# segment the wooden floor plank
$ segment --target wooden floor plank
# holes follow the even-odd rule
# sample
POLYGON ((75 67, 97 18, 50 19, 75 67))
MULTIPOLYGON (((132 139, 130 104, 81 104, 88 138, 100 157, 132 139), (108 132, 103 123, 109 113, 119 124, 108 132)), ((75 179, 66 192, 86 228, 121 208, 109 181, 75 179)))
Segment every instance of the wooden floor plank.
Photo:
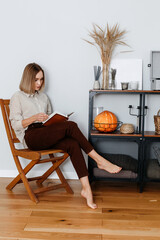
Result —
POLYGON ((46 232, 53 232, 74 233, 84 234, 88 233, 93 234, 112 235, 123 236, 147 236, 156 237, 160 236, 160 229, 158 228, 153 228, 155 229, 145 227, 140 230, 139 229, 135 229, 135 230, 130 228, 128 229, 121 229, 120 227, 117 229, 115 229, 115 227, 113 232, 113 228, 105 227, 107 226, 101 227, 96 227, 94 226, 93 228, 89 227, 81 227, 77 228, 77 226, 72 225, 71 227, 69 226, 62 227, 62 225, 59 229, 59 226, 55 226, 51 224, 35 224, 29 223, 31 224, 27 224, 24 230, 27 231, 34 231, 41 232, 39 231, 46 232))
POLYGON ((160 210, 152 209, 125 209, 117 208, 119 209, 113 208, 114 209, 108 208, 104 208, 106 209, 102 209, 102 216, 103 220, 120 220, 122 221, 127 220, 147 221, 151 221, 149 220, 156 221, 160 221, 160 210))
POLYGON ((9 239, 18 240, 75 240, 73 239, 80 240, 102 240, 102 236, 97 234, 85 234, 67 233, 56 233, 38 232, 34 232, 24 231, 14 232, 14 229, 11 233, 7 231, 2 231, 4 232, 0 233, 0 239, 5 240, 11 240, 9 239))
POLYGON ((92 220, 94 215, 94 221, 96 218, 97 220, 102 218, 102 214, 98 212, 94 212, 94 214, 91 212, 92 213, 84 212, 78 212, 75 210, 74 212, 70 211, 65 212, 61 211, 62 212, 54 211, 32 211, 31 215, 33 219, 33 217, 43 218, 64 219, 79 219, 81 220, 90 219, 92 220))
POLYGON ((103 208, 107 207, 116 208, 124 208, 124 205, 128 210, 128 208, 139 209, 143 208, 144 209, 160 209, 160 200, 156 200, 156 201, 151 198, 150 199, 140 198, 142 199, 137 198, 131 199, 133 198, 129 198, 126 196, 120 198, 118 198, 120 200, 118 201, 117 202, 117 198, 112 198, 103 197, 103 202, 99 203, 99 207, 103 208))
POLYGON ((102 235, 102 240, 159 240, 159 237, 144 236, 127 236, 129 235, 125 236, 123 235, 119 236, 121 235, 116 236, 110 235, 102 235))
POLYGON ((2 218, 7 216, 9 217, 14 216, 25 217, 29 217, 31 215, 32 211, 32 210, 27 209, 27 210, 24 208, 20 209, 22 210, 17 209, 19 210, 15 209, 12 209, 12 211, 9 210, 9 208, 6 208, 0 207, 0 216, 1 220, 2 218))

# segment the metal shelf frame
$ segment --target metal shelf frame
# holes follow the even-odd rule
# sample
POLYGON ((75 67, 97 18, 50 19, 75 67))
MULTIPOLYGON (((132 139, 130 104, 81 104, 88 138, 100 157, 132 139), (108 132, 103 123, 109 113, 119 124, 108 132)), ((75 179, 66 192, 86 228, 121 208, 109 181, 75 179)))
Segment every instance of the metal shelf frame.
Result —
MULTIPOLYGON (((149 142, 160 141, 160 135, 157 135, 153 132, 148 131, 146 132, 144 131, 145 121, 145 104, 146 96, 149 95, 156 94, 160 95, 160 91, 137 90, 90 90, 89 93, 89 111, 88 134, 88 138, 91 143, 96 148, 95 144, 93 142, 94 139, 104 140, 108 141, 112 139, 124 141, 136 142, 138 145, 138 155, 137 153, 138 159, 138 175, 136 179, 106 178, 96 178, 93 174, 93 161, 89 156, 88 158, 88 162, 89 176, 90 182, 95 181, 103 180, 108 181, 110 180, 115 181, 134 181, 139 183, 139 191, 142 192, 144 184, 147 180, 146 176, 145 175, 146 168, 145 155, 145 149, 147 145, 149 142), (138 133, 134 134, 121 134, 120 132, 116 131, 112 133, 101 133, 92 129, 93 109, 94 101, 94 97, 99 94, 115 94, 124 95, 124 94, 128 95, 132 94, 140 96, 139 97, 139 106, 140 106, 139 110, 140 114, 139 119, 139 129, 138 133)), ((150 181, 149 178, 148 181, 150 181)))

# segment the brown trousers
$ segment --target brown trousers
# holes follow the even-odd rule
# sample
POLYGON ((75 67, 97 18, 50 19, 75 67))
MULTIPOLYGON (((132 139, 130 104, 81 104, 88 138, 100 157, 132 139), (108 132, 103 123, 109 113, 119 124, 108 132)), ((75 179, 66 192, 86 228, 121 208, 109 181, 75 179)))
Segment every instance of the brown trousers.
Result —
POLYGON ((44 126, 40 124, 31 124, 25 132, 25 141, 29 149, 34 150, 41 150, 53 148, 57 149, 61 149, 68 153, 79 178, 86 176, 88 176, 88 172, 84 158, 81 150, 82 148, 87 155, 93 148, 92 146, 85 137, 80 130, 75 122, 69 121, 64 121, 66 122, 58 123, 48 126, 44 126))

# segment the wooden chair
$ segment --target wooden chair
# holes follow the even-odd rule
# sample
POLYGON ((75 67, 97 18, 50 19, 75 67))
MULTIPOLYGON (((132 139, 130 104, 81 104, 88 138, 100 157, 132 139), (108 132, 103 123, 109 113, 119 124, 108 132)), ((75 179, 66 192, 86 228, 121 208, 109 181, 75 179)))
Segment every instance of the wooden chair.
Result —
POLYGON ((65 188, 68 193, 73 193, 73 192, 63 175, 59 167, 68 157, 69 155, 61 150, 57 149, 52 149, 40 151, 32 151, 28 149, 16 149, 15 147, 15 143, 19 143, 19 141, 16 137, 15 133, 11 125, 9 118, 9 110, 10 112, 9 106, 10 100, 6 100, 0 99, 0 104, 5 127, 9 143, 14 160, 19 173, 6 188, 7 189, 11 190, 18 184, 23 182, 26 189, 28 193, 30 198, 35 202, 38 203, 38 201, 37 194, 55 189, 61 188, 65 188), (42 176, 30 178, 27 178, 26 175, 36 164, 48 163, 49 162, 53 163, 52 164, 52 165, 42 176), (52 186, 43 187, 42 184, 54 171, 56 171, 61 182, 61 184, 54 185, 52 186), (19 157, 20 157, 31 160, 27 166, 23 169, 21 164, 20 161, 19 157), (35 190, 32 190, 31 185, 30 187, 29 181, 34 181, 35 179, 39 187, 35 190), (63 153, 63 156, 57 157, 53 155, 56 153, 63 153), (43 159, 40 158, 45 155, 49 155, 47 158, 43 159))

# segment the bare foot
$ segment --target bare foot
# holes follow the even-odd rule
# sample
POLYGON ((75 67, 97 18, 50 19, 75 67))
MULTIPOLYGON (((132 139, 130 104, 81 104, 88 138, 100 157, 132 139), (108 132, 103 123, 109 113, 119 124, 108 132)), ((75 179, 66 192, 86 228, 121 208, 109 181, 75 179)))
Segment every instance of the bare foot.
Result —
POLYGON ((97 205, 93 202, 93 198, 92 193, 90 190, 86 190, 82 189, 81 193, 82 197, 83 197, 87 200, 87 204, 90 208, 95 209, 97 208, 97 205))
POLYGON ((102 169, 108 171, 110 173, 116 173, 120 172, 122 168, 118 166, 113 164, 107 160, 102 160, 101 163, 99 163, 97 164, 99 169, 102 169))
POLYGON ((97 164, 97 165, 99 169, 102 169, 109 172, 110 173, 116 173, 120 172, 122 168, 118 166, 113 164, 104 158, 100 155, 93 149, 92 151, 87 154, 98 163, 97 164))

